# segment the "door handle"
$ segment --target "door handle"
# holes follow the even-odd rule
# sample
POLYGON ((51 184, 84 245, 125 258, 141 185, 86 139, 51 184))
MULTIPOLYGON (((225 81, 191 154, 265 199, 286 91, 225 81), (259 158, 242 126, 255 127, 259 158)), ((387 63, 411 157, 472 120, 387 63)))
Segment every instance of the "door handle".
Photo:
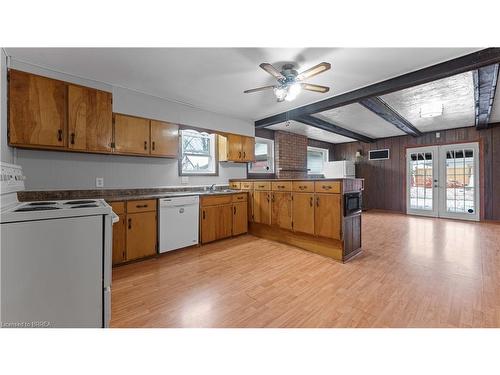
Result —
POLYGON ((155 148, 155 141, 153 141, 152 144, 152 149, 154 152, 155 148))
POLYGON ((204 221, 205 219, 205 210, 202 211, 202 217, 204 221))
POLYGON ((233 206, 233 214, 236 215, 236 208, 237 207, 233 206))
POLYGON ((242 154, 240 150, 239 155, 240 160, 242 158, 242 154))
POLYGON ((71 133, 71 142, 70 140, 71 144, 73 144, 74 146, 75 142, 75 133, 71 133))
POLYGON ((131 229, 132 227, 132 220, 130 217, 128 220, 128 229, 131 229))
POLYGON ((319 202, 319 197, 316 197, 316 206, 319 207, 320 201, 319 202))
POLYGON ((62 129, 58 129, 57 134, 57 138, 60 143, 63 139, 63 133, 62 129))
POLYGON ((310 197, 310 207, 313 207, 313 197, 310 197))
POLYGON ((243 154, 243 158, 246 158, 246 153, 244 150, 243 154))
POLYGON ((147 150, 147 141, 144 141, 144 150, 147 150))

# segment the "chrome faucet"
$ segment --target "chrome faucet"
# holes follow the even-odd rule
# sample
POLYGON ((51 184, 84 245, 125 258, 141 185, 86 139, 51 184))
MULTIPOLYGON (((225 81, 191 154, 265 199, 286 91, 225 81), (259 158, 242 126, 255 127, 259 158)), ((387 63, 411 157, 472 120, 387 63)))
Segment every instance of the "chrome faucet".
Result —
POLYGON ((211 191, 215 191, 215 185, 217 184, 212 184, 209 189, 211 191))

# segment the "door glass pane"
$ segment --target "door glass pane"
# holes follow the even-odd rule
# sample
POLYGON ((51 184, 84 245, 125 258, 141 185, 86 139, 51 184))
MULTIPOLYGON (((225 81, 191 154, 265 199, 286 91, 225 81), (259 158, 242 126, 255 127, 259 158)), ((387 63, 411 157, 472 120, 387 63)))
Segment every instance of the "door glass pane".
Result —
POLYGON ((424 210, 433 210, 433 155, 429 152, 419 152, 410 154, 409 162, 410 178, 410 208, 424 210))
POLYGON ((446 211, 456 213, 468 213, 473 214, 475 210, 474 163, 474 152, 470 149, 457 149, 447 152, 446 157, 446 211))

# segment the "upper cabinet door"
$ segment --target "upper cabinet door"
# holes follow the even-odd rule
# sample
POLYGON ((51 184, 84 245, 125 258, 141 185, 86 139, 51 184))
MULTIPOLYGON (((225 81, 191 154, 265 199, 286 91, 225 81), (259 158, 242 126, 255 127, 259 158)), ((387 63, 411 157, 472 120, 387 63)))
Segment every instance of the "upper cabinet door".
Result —
POLYGON ((242 145, 242 136, 234 134, 228 134, 227 136, 228 148, 227 153, 228 151, 228 160, 233 161, 242 161, 243 156, 242 145))
POLYGON ((254 161, 255 157, 255 139, 256 138, 243 136, 242 139, 242 161, 249 162, 254 161))
POLYGON ((135 154, 150 154, 150 149, 149 141, 150 139, 150 120, 141 118, 118 114, 115 114, 114 128, 115 136, 115 152, 135 154))
POLYGON ((68 148, 76 150, 110 152, 112 139, 112 97, 111 93, 101 91, 80 86, 68 85, 68 148))
POLYGON ((155 155, 175 158, 178 154, 179 136, 179 129, 178 125, 165 122, 155 121, 157 120, 151 120, 151 155, 155 155))
POLYGON ((10 70, 9 75, 9 143, 15 145, 63 147, 67 144, 66 139, 66 113, 67 87, 64 82, 59 81, 23 72, 10 70))

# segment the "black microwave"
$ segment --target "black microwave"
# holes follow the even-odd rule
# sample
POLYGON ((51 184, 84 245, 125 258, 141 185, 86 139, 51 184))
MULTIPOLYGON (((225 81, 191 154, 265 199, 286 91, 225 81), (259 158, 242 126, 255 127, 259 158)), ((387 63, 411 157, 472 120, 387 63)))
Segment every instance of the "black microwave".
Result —
POLYGON ((350 216, 361 212, 362 208, 362 196, 361 192, 352 192, 350 193, 345 193, 344 196, 344 216, 350 216))

